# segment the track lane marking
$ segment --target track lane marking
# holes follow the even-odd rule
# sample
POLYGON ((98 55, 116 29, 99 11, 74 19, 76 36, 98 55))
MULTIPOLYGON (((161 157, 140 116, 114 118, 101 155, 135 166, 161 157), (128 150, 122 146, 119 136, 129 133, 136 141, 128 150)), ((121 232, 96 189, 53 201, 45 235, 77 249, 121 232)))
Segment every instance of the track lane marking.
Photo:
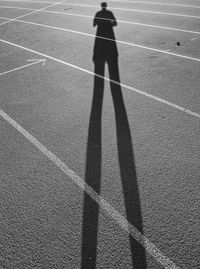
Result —
POLYGON ((149 254, 166 269, 180 269, 179 267, 159 250, 148 238, 138 231, 136 227, 133 225, 124 217, 116 210, 105 200, 99 195, 78 175, 57 157, 54 153, 49 150, 33 136, 28 132, 12 118, 2 110, 0 108, 0 116, 6 121, 20 133, 33 145, 50 160, 66 175, 79 187, 84 191, 106 212, 108 216, 112 219, 123 229, 129 234, 138 242, 142 245, 149 254))
POLYGON ((123 88, 130 90, 143 96, 147 97, 163 104, 167 105, 180 111, 188 114, 195 117, 200 119, 200 114, 191 110, 178 105, 158 97, 140 90, 122 83, 109 79, 109 78, 98 75, 93 72, 75 65, 67 62, 48 55, 20 45, 1 39, 0 38, 0 42, 2 42, 9 45, 14 46, 19 48, 30 52, 41 56, 45 58, 49 59, 64 65, 83 72, 91 75, 96 76, 100 78, 104 78, 106 81, 114 83, 114 84, 119 85, 123 88))
MULTIPOLYGON (((117 43, 130 46, 152 51, 162 53, 173 56, 178 57, 185 59, 192 60, 198 62, 200 62, 200 59, 198 58, 187 56, 180 54, 174 53, 167 50, 161 50, 150 47, 145 46, 119 40, 116 40, 117 43)), ((52 29, 64 31, 76 34, 78 34, 95 38, 96 37, 100 38, 101 39, 112 41, 112 39, 108 38, 106 38, 83 32, 73 30, 59 27, 42 24, 33 22, 20 20, 23 23, 25 23, 42 27, 50 28, 52 29)))
MULTIPOLYGON (((158 2, 153 2, 139 1, 123 0, 125 1, 119 0, 109 0, 109 2, 114 2, 125 3, 142 4, 158 5, 169 6, 185 7, 194 8, 200 8, 200 6, 193 5, 181 4, 164 3, 158 2)), ((4 1, 5 2, 31 2, 31 1, 15 0, 0 0, 0 2, 4 1)), ((37 2, 41 2, 39 1, 34 1, 37 2)))
MULTIPOLYGON (((191 18, 200 19, 200 16, 189 15, 185 14, 175 13, 170 13, 155 11, 131 9, 123 8, 111 7, 112 10, 126 11, 131 12, 147 13, 163 15, 172 16, 186 17, 191 18)), ((88 5, 80 4, 68 3, 64 3, 61 5, 73 6, 95 8, 99 9, 99 6, 95 5, 88 5)), ((19 1, 19 2, 34 3, 53 3, 55 2, 45 1, 37 1, 29 0, 31 1, 22 0, 24 1, 20 0, 19 1)), ((19 0, 14 0, 13 2, 17 1, 19 0)))
POLYGON ((31 61, 31 63, 24 65, 20 67, 15 68, 11 70, 5 71, 1 73, 0 72, 0 76, 13 72, 17 71, 21 69, 23 69, 30 66, 40 63, 42 63, 42 65, 44 65, 46 61, 46 59, 31 59, 26 61, 31 61))
POLYGON ((157 5, 166 6, 180 7, 193 8, 200 8, 200 6, 193 5, 181 4, 164 3, 158 2, 154 2, 138 1, 133 1, 129 0, 131 1, 125 0, 124 1, 118 0, 109 0, 109 2, 113 2, 126 3, 141 4, 157 5))
MULTIPOLYGON (((39 10, 37 9, 29 8, 25 7, 21 7, 9 6, 0 6, 0 8, 11 9, 27 10, 34 11, 39 10)), ((11 17, 10 19, 12 19, 11 17)), ((1 3, 1 0, 0 1, 1 3)))
MULTIPOLYGON (((116 20, 120 23, 122 23, 136 25, 147 27, 162 29, 167 30, 177 31, 186 33, 197 34, 198 34, 199 36, 200 32, 196 31, 180 29, 177 28, 167 27, 156 25, 146 24, 142 23, 130 22, 132 21, 116 20)), ((95 17, 93 16, 85 15, 72 13, 64 12, 53 11, 45 10, 40 11, 40 12, 56 14, 70 16, 80 17, 93 19, 95 17)), ((26 8, 16 7, 8 7, 0 6, 0 8, 7 8, 31 10, 37 10, 35 9, 26 8)), ((4 17, 0 17, 0 18, 5 19, 9 19, 11 18, 4 17)), ((100 18, 102 20, 108 20, 110 19, 100 18)), ((16 21, 21 21, 17 19, 16 19, 16 21)))
POLYGON ((38 9, 35 10, 31 12, 17 17, 9 20, 5 22, 1 23, 0 22, 0 26, 7 24, 11 22, 13 22, 17 20, 18 19, 23 18, 30 15, 46 9, 54 6, 58 4, 60 4, 66 1, 64 0, 63 1, 54 3, 54 4, 49 5, 45 7, 38 9))

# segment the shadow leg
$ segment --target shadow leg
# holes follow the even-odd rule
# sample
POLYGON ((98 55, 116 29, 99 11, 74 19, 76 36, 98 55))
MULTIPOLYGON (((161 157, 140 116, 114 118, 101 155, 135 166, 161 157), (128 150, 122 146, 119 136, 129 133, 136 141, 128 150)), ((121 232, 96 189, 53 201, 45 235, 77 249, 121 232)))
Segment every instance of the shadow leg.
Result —
MULTIPOLYGON (((119 162, 121 175, 122 185, 124 195, 127 219, 131 223, 143 234, 142 217, 140 203, 139 190, 138 190, 136 170, 132 143, 130 130, 126 111, 124 103, 120 85, 115 85, 117 84, 111 82, 111 91, 115 110, 117 135, 118 153, 119 162)), ((133 238, 130 235, 130 243, 131 247, 132 259, 134 269, 146 269, 146 256, 144 248, 133 238)), ((118 65, 117 57, 108 62, 109 73, 110 75, 110 79, 120 82, 118 65)))
MULTIPOLYGON (((104 85, 104 79, 96 76, 94 78, 94 89, 92 105, 89 126, 87 146, 86 167, 85 178, 85 182, 91 187, 99 194, 100 193, 101 171, 101 149, 102 145, 101 138, 101 124, 102 108, 104 85)), ((82 254, 81 269, 95 269, 96 265, 97 247, 98 224, 99 206, 85 191, 84 196, 83 223, 82 234, 82 254)), ((101 60, 95 63, 95 73, 104 76, 105 62, 101 60)))

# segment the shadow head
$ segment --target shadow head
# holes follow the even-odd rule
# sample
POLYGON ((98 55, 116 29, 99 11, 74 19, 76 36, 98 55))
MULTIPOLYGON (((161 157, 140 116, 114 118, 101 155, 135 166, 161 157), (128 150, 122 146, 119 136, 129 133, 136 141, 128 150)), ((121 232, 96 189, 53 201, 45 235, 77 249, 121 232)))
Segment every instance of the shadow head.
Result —
POLYGON ((102 9, 106 9, 107 7, 107 3, 106 2, 102 2, 101 5, 102 9))

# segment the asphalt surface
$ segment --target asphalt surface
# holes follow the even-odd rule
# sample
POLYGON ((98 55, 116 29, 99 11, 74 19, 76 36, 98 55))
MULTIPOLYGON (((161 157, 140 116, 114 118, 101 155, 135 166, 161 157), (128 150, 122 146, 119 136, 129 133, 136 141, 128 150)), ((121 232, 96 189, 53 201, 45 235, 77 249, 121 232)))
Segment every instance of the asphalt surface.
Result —
MULTIPOLYGON (((108 1, 108 9, 113 12, 119 24, 114 28, 119 55, 119 72, 123 97, 115 92, 112 99, 109 80, 105 80, 103 104, 97 91, 93 98, 95 91, 94 64, 92 60, 96 30, 93 26, 93 18, 96 12, 100 10, 100 1, 82 0, 67 1, 50 7, 55 1, 25 1, 0 1, 0 187, 0 268, 13 269, 80 268, 84 269, 123 268, 150 269, 165 268, 200 269, 200 231, 200 198, 200 145, 199 141, 200 123, 200 0, 136 1, 108 1), (37 59, 47 59, 38 63, 37 59)), ((105 77, 110 77, 106 68, 105 77)))

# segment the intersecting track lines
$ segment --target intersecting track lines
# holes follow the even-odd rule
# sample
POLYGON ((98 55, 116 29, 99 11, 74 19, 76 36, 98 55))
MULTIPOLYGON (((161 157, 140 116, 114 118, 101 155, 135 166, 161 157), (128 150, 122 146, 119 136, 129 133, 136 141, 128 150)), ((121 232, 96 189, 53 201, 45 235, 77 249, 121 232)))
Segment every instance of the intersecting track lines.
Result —
POLYGON ((177 265, 162 253, 154 244, 150 242, 150 240, 141 233, 124 217, 99 195, 78 175, 59 159, 55 154, 50 151, 34 137, 21 126, 18 123, 2 110, 0 108, 0 116, 5 120, 20 133, 32 144, 50 160, 66 175, 79 187, 89 195, 103 210, 107 214, 109 218, 113 219, 117 224, 143 246, 150 255, 166 269, 181 269, 177 265))
MULTIPOLYGON (((200 6, 194 5, 182 4, 174 3, 176 4, 170 3, 154 2, 139 1, 123 0, 109 0, 109 2, 127 3, 138 4, 156 5, 167 6, 183 7, 190 8, 200 8, 200 6)), ((19 1, 24 2, 28 2, 25 0, 26 1, 20 0, 1 0, 1 2, 15 2, 19 1)), ((34 2, 32 1, 27 1, 30 2, 34 2)), ((38 2, 42 2, 40 1, 35 1, 38 2)))
MULTIPOLYGON (((0 38, 0 42, 11 45, 30 52, 41 56, 46 58, 57 62, 64 65, 75 69, 86 73, 91 75, 101 77, 99 78, 104 78, 106 81, 111 82, 117 85, 119 85, 123 88, 130 90, 139 94, 147 97, 156 101, 164 104, 174 108, 178 110, 186 113, 197 118, 200 118, 200 114, 191 110, 178 105, 158 97, 147 93, 143 91, 139 90, 135 88, 122 83, 116 82, 118 81, 110 80, 109 78, 98 75, 93 72, 88 70, 72 64, 62 60, 34 50, 17 44, 1 39, 0 38)), ((200 59, 197 60, 200 62, 200 59)))
MULTIPOLYGON (((188 56, 171 52, 170 52, 167 50, 162 50, 137 44, 123 41, 119 40, 116 40, 117 43, 130 46, 152 51, 162 53, 173 56, 178 57, 185 59, 192 60, 198 62, 200 62, 200 59, 198 58, 188 56)), ((109 38, 105 38, 100 36, 96 36, 92 34, 87 33, 73 30, 69 29, 52 26, 47 25, 38 23, 26 21, 21 21, 21 22, 29 24, 43 27, 50 28, 57 30, 60 30, 76 34, 78 34, 91 37, 97 37, 97 38, 111 41, 113 40, 109 38)))
MULTIPOLYGON (((175 13, 164 12, 156 11, 143 10, 126 8, 112 7, 112 10, 126 11, 130 12, 143 13, 155 14, 171 16, 185 17, 190 18, 200 19, 200 16, 189 15, 185 14, 175 13)), ((72 3, 62 3, 62 5, 73 6, 83 7, 90 8, 99 8, 99 6, 95 5, 78 4, 72 3)), ((21 0, 14 0, 13 2, 17 1, 21 2, 32 3, 54 3, 56 2, 44 1, 35 1, 29 0, 31 1, 21 0)))
POLYGON ((108 0, 111 2, 129 3, 138 4, 156 5, 167 6, 183 7, 190 8, 200 8, 200 6, 193 5, 181 4, 176 4, 178 3, 174 4, 170 3, 152 2, 138 1, 134 1, 122 0, 124 1, 118 0, 108 0))
POLYGON ((39 9, 37 9, 31 12, 24 15, 19 16, 15 18, 11 19, 8 21, 1 23, 0 26, 4 25, 17 20, 18 19, 23 18, 27 16, 43 10, 54 6, 61 3, 65 2, 65 0, 64 1, 58 2, 55 3, 39 9))
MULTIPOLYGON (((171 261, 165 256, 145 237, 136 230, 134 226, 127 222, 127 219, 124 218, 113 208, 100 196, 96 193, 89 186, 84 184, 83 180, 75 173, 63 163, 51 152, 46 149, 43 145, 24 129, 7 115, 2 111, 0 111, 0 115, 16 129, 23 135, 52 161, 68 176, 83 190, 87 192, 92 198, 94 200, 99 204, 101 208, 105 210, 109 216, 117 222, 120 226, 122 228, 128 233, 129 233, 140 242, 153 257, 162 265, 166 268, 171 268, 177 269, 178 267, 171 261)), ((174 107, 182 111, 186 111, 189 115, 189 109, 187 112, 185 109, 164 100, 158 98, 154 96, 153 99, 169 105, 174 107)), ((70 64, 65 62, 66 65, 73 67, 80 70, 88 73, 88 70, 80 69, 79 67, 70 65, 70 64)), ((141 94, 141 92, 129 86, 125 85, 124 89, 125 88, 129 89, 141 94)), ((151 95, 146 94, 142 93, 147 97, 151 98, 151 95)), ((12 45, 16 46, 20 48, 19 45, 13 43, 12 45)), ((42 56, 42 54, 31 50, 34 52, 42 56)), ((26 48, 21 46, 21 48, 31 51, 26 48)), ((47 58, 52 59, 53 61, 53 57, 50 56, 47 58)), ((123 87, 125 84, 119 84, 123 87)), ((89 72, 93 75, 95 73, 89 72)), ((107 81, 111 81, 110 80, 106 78, 107 81)), ((194 112, 192 112, 194 117, 194 112)))
MULTIPOLYGON (((172 31, 182 32, 186 33, 195 34, 200 34, 200 32, 196 31, 181 29, 177 28, 167 27, 157 25, 147 24, 135 22, 122 20, 118 20, 119 23, 123 23, 127 24, 136 25, 144 27, 148 27, 160 29, 172 31)), ((68 16, 73 16, 77 17, 93 19, 93 16, 79 14, 64 12, 54 11, 44 10, 40 10, 40 12, 48 13, 52 14, 56 14, 68 16)), ((0 8, 16 9, 23 10, 38 10, 36 9, 27 8, 17 7, 10 7, 0 6, 0 8)), ((0 17, 1 18, 10 20, 10 18, 4 17, 0 17)), ((15 19, 15 21, 27 22, 21 20, 15 19)), ((107 20, 109 19, 99 18, 102 20, 107 20)))
POLYGON ((29 67, 33 65, 41 63, 42 65, 43 66, 44 66, 47 60, 45 59, 30 59, 26 61, 30 62, 31 62, 31 63, 24 65, 20 67, 15 68, 11 70, 5 71, 1 73, 0 72, 0 76, 10 73, 14 72, 15 71, 23 69, 27 67, 29 67))

